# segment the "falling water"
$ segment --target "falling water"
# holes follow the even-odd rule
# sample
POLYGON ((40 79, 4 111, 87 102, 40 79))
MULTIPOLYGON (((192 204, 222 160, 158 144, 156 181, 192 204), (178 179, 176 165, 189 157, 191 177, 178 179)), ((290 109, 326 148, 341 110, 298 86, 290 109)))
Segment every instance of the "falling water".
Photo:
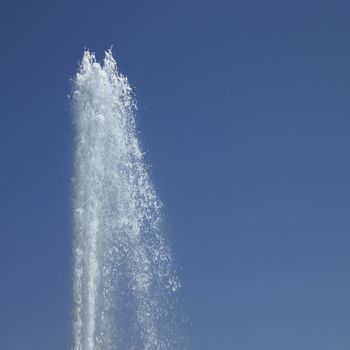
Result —
POLYGON ((135 105, 127 78, 119 73, 111 51, 106 52, 102 65, 97 62, 94 54, 86 51, 75 79, 73 98, 75 133, 74 206, 75 235, 74 240, 74 329, 73 350, 175 349, 179 347, 179 337, 176 333, 175 308, 175 292, 180 285, 173 271, 170 253, 162 233, 161 204, 149 179, 135 128, 135 105))

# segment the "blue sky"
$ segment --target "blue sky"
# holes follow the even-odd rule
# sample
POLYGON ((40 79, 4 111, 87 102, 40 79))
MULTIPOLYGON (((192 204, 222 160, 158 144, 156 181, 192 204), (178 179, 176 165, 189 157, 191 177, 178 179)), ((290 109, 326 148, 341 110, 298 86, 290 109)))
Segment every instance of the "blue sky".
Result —
POLYGON ((1 215, 0 256, 0 349, 60 350, 69 348, 71 309, 71 255, 70 178, 72 174, 72 128, 68 94, 84 48, 95 51, 99 59, 111 45, 122 72, 127 75, 136 94, 139 108, 137 120, 147 160, 152 166, 151 175, 165 207, 170 238, 182 281, 182 300, 189 320, 188 333, 192 350, 251 350, 347 350, 350 345, 349 215, 350 203, 350 147, 349 94, 350 90, 349 3, 345 1, 101 1, 2 1, 0 7, 0 50, 1 102, 0 155, 1 159, 0 204, 1 215))

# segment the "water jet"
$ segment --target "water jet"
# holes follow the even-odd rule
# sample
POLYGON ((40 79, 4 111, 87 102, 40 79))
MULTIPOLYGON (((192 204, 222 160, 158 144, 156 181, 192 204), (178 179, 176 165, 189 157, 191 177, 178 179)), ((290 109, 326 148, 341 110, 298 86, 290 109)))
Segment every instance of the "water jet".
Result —
POLYGON ((74 81, 73 98, 75 138, 73 190, 74 230, 73 254, 74 258, 74 303, 73 350, 150 349, 175 349, 178 345, 174 323, 175 293, 179 286, 179 282, 174 271, 170 250, 162 231, 161 203, 150 180, 137 136, 135 122, 135 103, 128 80, 119 71, 111 51, 107 51, 101 65, 90 51, 85 52, 74 81))

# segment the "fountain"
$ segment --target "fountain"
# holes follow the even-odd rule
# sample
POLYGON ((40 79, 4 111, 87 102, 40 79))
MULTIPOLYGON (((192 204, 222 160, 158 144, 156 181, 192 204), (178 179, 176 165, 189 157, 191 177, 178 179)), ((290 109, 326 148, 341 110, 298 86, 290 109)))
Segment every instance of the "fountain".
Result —
POLYGON ((174 270, 170 251, 162 231, 161 203, 149 178, 137 137, 134 114, 136 109, 130 86, 126 77, 119 73, 116 62, 109 49, 101 65, 92 53, 86 50, 75 78, 73 96, 75 139, 75 155, 73 185, 74 233, 73 253, 74 259, 74 271, 73 350, 133 350, 181 349, 177 327, 176 292, 179 287, 179 282, 174 270))

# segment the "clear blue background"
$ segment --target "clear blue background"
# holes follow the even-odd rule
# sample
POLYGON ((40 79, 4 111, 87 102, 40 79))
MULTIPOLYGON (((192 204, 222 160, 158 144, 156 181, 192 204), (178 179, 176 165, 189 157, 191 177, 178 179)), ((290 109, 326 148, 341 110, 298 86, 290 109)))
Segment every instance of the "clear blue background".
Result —
POLYGON ((349 275, 350 215, 350 123, 349 118, 350 68, 350 6, 348 1, 130 1, 3 1, 0 6, 0 59, 1 95, 0 160, 0 348, 6 350, 69 350, 71 331, 71 255, 70 178, 72 174, 72 129, 68 93, 84 48, 90 48, 102 59, 103 51, 112 45, 122 72, 128 76, 138 98, 138 124, 147 160, 152 166, 152 178, 164 203, 170 237, 182 280, 182 300, 189 320, 187 330, 193 350, 348 350, 350 346, 350 284, 349 275))

